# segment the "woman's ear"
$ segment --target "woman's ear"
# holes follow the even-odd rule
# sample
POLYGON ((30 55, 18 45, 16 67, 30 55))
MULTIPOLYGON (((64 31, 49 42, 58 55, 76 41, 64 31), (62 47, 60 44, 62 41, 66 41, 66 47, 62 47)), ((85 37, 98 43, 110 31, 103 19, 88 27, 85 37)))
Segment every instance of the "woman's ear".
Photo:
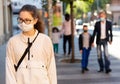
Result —
POLYGON ((36 17, 34 20, 34 24, 36 24, 38 20, 36 17))

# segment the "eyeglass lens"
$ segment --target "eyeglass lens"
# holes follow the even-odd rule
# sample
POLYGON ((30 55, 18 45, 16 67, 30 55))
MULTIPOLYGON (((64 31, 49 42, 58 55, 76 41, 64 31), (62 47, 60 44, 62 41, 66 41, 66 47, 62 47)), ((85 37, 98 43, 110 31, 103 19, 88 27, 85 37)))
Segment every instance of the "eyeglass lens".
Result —
POLYGON ((29 18, 23 19, 19 17, 17 19, 18 23, 23 23, 24 22, 26 24, 30 24, 32 20, 28 19, 29 18))

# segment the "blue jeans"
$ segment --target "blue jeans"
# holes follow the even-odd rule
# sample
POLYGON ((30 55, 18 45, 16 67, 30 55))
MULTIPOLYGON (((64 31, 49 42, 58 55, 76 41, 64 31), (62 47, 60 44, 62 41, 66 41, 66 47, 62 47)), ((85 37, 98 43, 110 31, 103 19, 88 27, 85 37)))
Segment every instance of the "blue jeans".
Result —
POLYGON ((82 69, 83 69, 87 68, 88 64, 88 60, 90 52, 90 51, 89 47, 88 49, 84 48, 82 50, 82 69))
POLYGON ((110 62, 109 60, 108 49, 107 41, 105 40, 100 40, 99 44, 97 44, 97 49, 98 61, 100 69, 100 70, 104 70, 105 67, 105 70, 109 70, 110 62), (103 46, 104 57, 104 61, 103 62, 102 51, 101 46, 103 46))

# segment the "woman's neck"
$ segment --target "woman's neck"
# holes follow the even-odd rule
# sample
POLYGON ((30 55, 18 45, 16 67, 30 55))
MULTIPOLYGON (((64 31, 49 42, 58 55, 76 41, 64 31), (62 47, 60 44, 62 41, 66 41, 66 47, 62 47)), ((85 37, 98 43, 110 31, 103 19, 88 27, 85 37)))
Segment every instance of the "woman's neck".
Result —
POLYGON ((34 35, 36 30, 35 29, 31 29, 33 30, 27 32, 23 32, 24 35, 27 36, 33 36, 34 35))

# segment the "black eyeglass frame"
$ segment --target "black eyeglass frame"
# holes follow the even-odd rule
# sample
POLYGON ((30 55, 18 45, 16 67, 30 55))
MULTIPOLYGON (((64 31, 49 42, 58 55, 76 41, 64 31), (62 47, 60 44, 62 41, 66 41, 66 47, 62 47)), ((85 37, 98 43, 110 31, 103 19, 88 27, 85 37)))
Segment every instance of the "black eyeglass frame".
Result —
POLYGON ((29 24, 35 19, 31 19, 33 20, 27 18, 23 20, 22 18, 18 17, 17 20, 18 23, 23 23, 24 22, 25 24, 29 24))

